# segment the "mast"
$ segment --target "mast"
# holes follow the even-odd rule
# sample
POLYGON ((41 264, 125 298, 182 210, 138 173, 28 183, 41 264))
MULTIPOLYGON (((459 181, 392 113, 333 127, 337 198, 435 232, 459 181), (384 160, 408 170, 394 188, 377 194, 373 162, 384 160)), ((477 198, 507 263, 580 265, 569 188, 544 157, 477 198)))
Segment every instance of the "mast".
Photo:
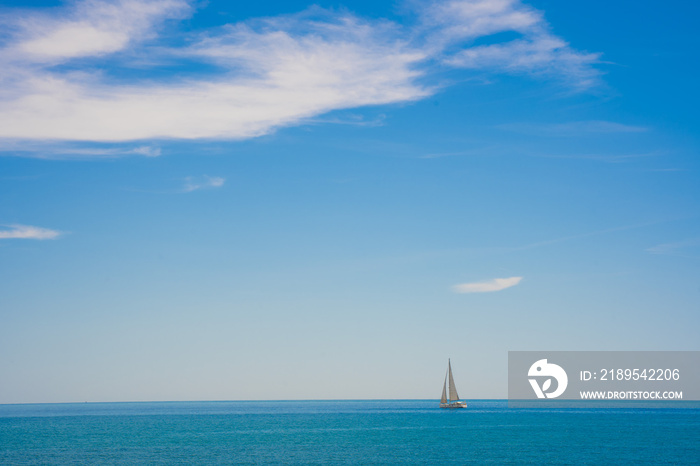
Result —
POLYGON ((450 403, 459 399, 458 393, 457 393, 453 377, 451 367, 451 363, 449 359, 448 360, 448 364, 449 384, 449 399, 450 403))
POLYGON ((446 404, 447 402, 446 390, 447 380, 447 375, 446 373, 445 381, 443 387, 441 399, 441 404, 446 404))

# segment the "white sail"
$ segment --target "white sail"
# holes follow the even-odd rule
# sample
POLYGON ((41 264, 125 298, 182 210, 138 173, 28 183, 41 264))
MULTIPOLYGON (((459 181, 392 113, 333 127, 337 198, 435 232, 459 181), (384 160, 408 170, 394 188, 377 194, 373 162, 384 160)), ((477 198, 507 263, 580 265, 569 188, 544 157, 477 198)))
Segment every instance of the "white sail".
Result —
POLYGON ((441 403, 443 404, 447 403, 446 389, 447 381, 447 375, 446 373, 445 381, 443 387, 441 399, 441 403))
POLYGON ((456 390, 451 368, 451 364, 448 358, 448 362, 449 384, 449 398, 450 402, 456 401, 459 400, 459 396, 456 390))

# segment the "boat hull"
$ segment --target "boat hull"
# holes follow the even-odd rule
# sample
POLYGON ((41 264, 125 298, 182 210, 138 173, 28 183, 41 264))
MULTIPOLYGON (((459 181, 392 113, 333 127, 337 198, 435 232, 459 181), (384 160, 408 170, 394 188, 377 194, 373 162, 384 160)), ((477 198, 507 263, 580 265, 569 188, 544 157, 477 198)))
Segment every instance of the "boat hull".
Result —
POLYGON ((440 404, 440 408, 453 409, 462 408, 466 408, 467 406, 466 402, 460 401, 456 402, 448 403, 442 403, 440 404))

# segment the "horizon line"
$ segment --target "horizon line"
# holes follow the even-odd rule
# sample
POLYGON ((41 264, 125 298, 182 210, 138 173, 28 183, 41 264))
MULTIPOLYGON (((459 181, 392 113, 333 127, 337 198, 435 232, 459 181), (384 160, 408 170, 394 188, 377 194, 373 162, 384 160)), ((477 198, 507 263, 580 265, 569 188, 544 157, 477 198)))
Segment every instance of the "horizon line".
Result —
MULTIPOLYGON (((437 398, 408 398, 404 399, 390 398, 359 398, 337 399, 243 399, 221 400, 160 400, 108 401, 72 401, 50 402, 30 402, 0 403, 0 406, 33 405, 79 404, 138 403, 212 403, 239 402, 334 402, 359 401, 440 401, 439 397, 437 398)), ((459 400, 470 401, 508 401, 508 398, 462 398, 459 400)))

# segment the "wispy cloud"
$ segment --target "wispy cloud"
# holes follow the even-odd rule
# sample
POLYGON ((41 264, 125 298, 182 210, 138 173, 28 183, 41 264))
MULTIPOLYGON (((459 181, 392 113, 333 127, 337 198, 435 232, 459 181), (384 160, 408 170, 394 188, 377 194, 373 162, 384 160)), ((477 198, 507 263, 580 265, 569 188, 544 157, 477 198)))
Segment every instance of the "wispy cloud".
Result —
POLYGON ((14 224, 0 227, 0 239, 33 239, 40 240, 55 239, 63 233, 58 231, 49 229, 26 225, 14 224))
POLYGON ((572 86, 584 89, 596 84, 600 74, 593 66, 600 61, 600 54, 580 52, 572 48, 567 42, 551 33, 550 28, 541 12, 516 0, 454 0, 443 2, 428 2, 424 7, 424 16, 427 22, 437 27, 435 34, 443 43, 452 44, 505 32, 516 32, 520 36, 508 41, 464 48, 451 55, 445 56, 443 60, 448 65, 460 68, 503 71, 511 73, 521 73, 566 79, 572 86))
POLYGON ((139 146, 126 152, 127 153, 131 153, 148 157, 158 157, 161 155, 161 151, 160 147, 154 146, 150 146, 147 145, 143 146, 139 146))
POLYGON ((538 152, 536 153, 527 153, 526 155, 533 157, 567 159, 575 159, 597 161, 612 163, 622 163, 632 161, 636 159, 662 156, 667 153, 660 151, 654 151, 652 152, 641 152, 637 153, 615 154, 595 153, 583 154, 550 154, 538 152))
POLYGON ((652 254, 665 255, 673 255, 677 256, 688 257, 687 252, 688 248, 695 248, 700 247, 700 238, 692 238, 686 240, 675 242, 660 244, 646 249, 646 251, 652 254))
POLYGON ((673 221, 678 219, 666 219, 668 220, 663 220, 634 224, 616 227, 573 235, 556 238, 548 240, 540 241, 517 247, 507 248, 501 248, 501 252, 512 252, 533 249, 563 242, 591 237, 629 230, 641 228, 673 221))
POLYGON ((434 159, 450 157, 469 156, 481 156, 486 154, 491 155, 495 154, 500 153, 499 148, 492 146, 487 146, 483 147, 477 147, 465 150, 456 151, 450 152, 433 152, 420 155, 416 156, 416 158, 421 159, 434 159))
MULTIPOLYGON (((213 65, 220 71, 204 76, 190 76, 178 82, 128 82, 115 85, 101 76, 105 71, 87 67, 79 74, 58 72, 39 65, 14 67, 15 74, 28 75, 20 83, 18 79, 2 97, 10 103, 0 114, 0 137, 31 139, 122 141, 156 138, 196 139, 201 138, 245 139, 265 134, 279 127, 297 123, 332 110, 415 100, 429 95, 432 91, 416 82, 420 74, 412 68, 425 57, 424 53, 408 46, 396 36, 395 26, 364 21, 349 15, 333 16, 321 11, 317 18, 306 14, 231 25, 191 39, 192 44, 184 48, 159 47, 157 52, 142 49, 142 53, 161 54, 151 57, 157 60, 165 54, 170 59, 192 60, 213 65)), ((67 53, 62 59, 64 63, 71 62, 67 53)), ((95 1, 88 5, 104 5, 95 1)))
POLYGON ((425 258, 454 257, 458 255, 477 255, 508 254, 537 249, 561 243, 572 242, 582 239, 642 228, 676 221, 684 219, 686 217, 668 218, 667 219, 621 226, 565 236, 556 237, 551 239, 538 241, 518 246, 480 246, 465 248, 434 250, 425 251, 418 255, 411 256, 414 258, 425 258))
MULTIPOLYGON (((579 53, 550 33, 542 13, 513 0, 468 0, 435 2, 418 9, 420 20, 416 26, 405 27, 387 20, 365 20, 349 13, 314 8, 299 14, 240 22, 187 35, 178 46, 158 35, 165 21, 183 18, 192 12, 191 4, 182 0, 135 1, 83 0, 49 10, 4 10, 8 37, 0 49, 0 139, 29 140, 122 142, 163 138, 194 139, 208 138, 243 139, 267 134, 281 127, 303 123, 334 110, 413 101, 433 94, 438 88, 426 83, 437 64, 505 73, 514 71, 562 77, 577 88, 593 85, 597 55, 579 53), (142 66, 157 72, 163 62, 172 67, 183 63, 183 73, 154 74, 142 80, 127 72, 137 59, 142 66), (471 40, 499 32, 512 32, 521 38, 486 46, 470 47, 471 40), (186 63, 209 65, 210 72, 187 72, 186 63)), ((141 155, 158 155, 156 151, 145 150, 141 155)))
POLYGON ((386 115, 382 114, 370 119, 366 118, 364 115, 350 114, 351 115, 339 116, 330 116, 308 119, 303 123, 310 124, 333 124, 357 126, 374 127, 382 126, 386 118, 386 115))
POLYGON ((112 144, 85 142, 45 140, 0 139, 0 154, 7 156, 14 156, 41 159, 70 160, 90 158, 101 159, 120 158, 133 156, 148 157, 158 157, 163 153, 158 145, 148 144, 140 145, 132 143, 112 144))
POLYGON ((497 128, 529 135, 562 137, 583 136, 593 134, 638 133, 648 131, 647 127, 631 125, 610 121, 590 120, 588 121, 580 121, 561 123, 514 123, 498 125, 497 128))
POLYGON ((531 38, 499 44, 480 46, 465 50, 448 59, 447 63, 456 67, 475 69, 503 69, 512 73, 524 73, 556 77, 565 77, 576 87, 587 88, 595 84, 599 74, 591 65, 599 61, 600 54, 581 54, 571 49, 565 41, 547 34, 536 34, 531 38))
POLYGON ((460 284, 454 285, 452 288, 455 293, 478 293, 499 291, 518 285, 523 277, 510 277, 508 278, 497 278, 484 281, 460 284))
POLYGON ((145 2, 138 0, 118 0, 111 2, 96 0, 76 2, 69 4, 61 10, 52 9, 50 13, 38 11, 31 15, 18 16, 14 24, 14 43, 3 50, 3 57, 13 62, 46 63, 57 63, 69 59, 99 56, 121 51, 131 43, 146 39, 153 35, 155 28, 167 18, 183 18, 192 9, 186 0, 152 0, 145 2))
POLYGON ((432 159, 449 157, 469 155, 471 154, 471 152, 465 151, 457 151, 455 152, 432 153, 417 156, 417 158, 422 159, 432 159))
POLYGON ((225 179, 221 177, 212 177, 204 175, 205 176, 190 177, 186 177, 184 181, 184 186, 182 191, 186 193, 192 192, 197 190, 206 189, 218 188, 223 186, 225 182, 225 179))

